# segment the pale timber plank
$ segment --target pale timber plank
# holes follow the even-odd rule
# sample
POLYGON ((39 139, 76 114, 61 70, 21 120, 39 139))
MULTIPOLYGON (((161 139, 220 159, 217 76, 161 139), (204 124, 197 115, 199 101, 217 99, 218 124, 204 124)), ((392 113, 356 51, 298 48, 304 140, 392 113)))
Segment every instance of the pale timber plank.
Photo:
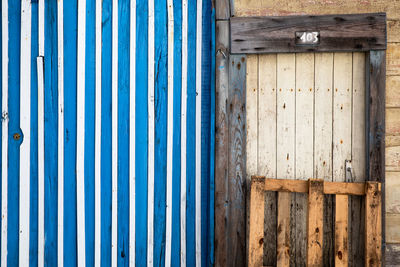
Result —
MULTIPOLYGON (((386 107, 389 108, 399 108, 400 106, 400 76, 387 76, 386 79, 386 107)), ((399 33, 399 37, 400 39, 400 35, 399 33)))
POLYGON ((381 209, 381 184, 376 182, 366 182, 366 190, 365 211, 366 215, 365 226, 365 266, 381 266, 382 254, 381 255, 382 249, 381 250, 382 235, 381 237, 382 229, 382 223, 381 218, 382 214, 381 209))
POLYGON ((400 221, 400 214, 392 213, 386 213, 386 238, 386 242, 391 243, 400 243, 400 227, 399 229, 400 221))
MULTIPOLYGON (((386 190, 385 194, 386 212, 391 213, 395 213, 400 214, 400 172, 386 172, 385 189, 386 190)), ((400 244, 400 240, 399 238, 399 242, 400 244)))
MULTIPOLYGON (((296 179, 307 180, 313 176, 313 145, 314 141, 313 136, 314 128, 313 124, 314 116, 314 53, 303 53, 301 54, 296 54, 296 105, 295 138, 296 142, 295 147, 295 161, 296 179)), ((295 214, 296 222, 293 224, 296 238, 294 246, 297 265, 306 265, 307 251, 307 217, 307 195, 301 194, 295 194, 295 214)))
MULTIPOLYGON (((366 90, 365 65, 365 53, 353 53, 353 65, 352 116, 352 171, 352 182, 364 182, 366 175, 366 157, 365 114, 365 94, 366 90)), ((350 214, 349 221, 349 228, 350 232, 349 241, 349 266, 364 266, 364 213, 362 197, 357 197, 351 196, 349 199, 350 214)))
POLYGON ((333 110, 333 181, 345 181, 345 160, 350 160, 351 158, 351 111, 352 85, 352 53, 334 53, 334 87, 333 110))
MULTIPOLYGON (((257 174, 264 175, 269 178, 276 178, 276 92, 276 57, 275 53, 270 55, 259 55, 259 78, 258 107, 259 111, 258 124, 258 169, 257 174)), ((277 226, 276 222, 277 218, 276 210, 277 206, 276 197, 276 193, 272 192, 265 192, 265 220, 264 229, 265 233, 264 252, 264 262, 267 266, 276 264, 276 232, 277 226)))
POLYGON ((336 195, 335 221, 335 266, 348 266, 348 195, 336 195))
MULTIPOLYGON (((278 54, 277 57, 277 141, 277 177, 293 179, 295 175, 295 126, 295 63, 295 54, 278 54)), ((290 234, 290 209, 291 197, 289 193, 278 193, 278 210, 277 243, 277 266, 289 266, 290 260, 290 243, 291 239, 290 234)))
POLYGON ((251 178, 250 201, 250 213, 249 236, 248 267, 258 266, 256 267, 263 266, 263 254, 264 232, 264 225, 263 227, 264 219, 264 178, 251 178))
POLYGON ((307 266, 323 266, 323 250, 322 246, 323 242, 323 206, 324 202, 323 191, 323 180, 310 179, 308 183, 309 192, 308 201, 308 212, 307 235, 307 266))

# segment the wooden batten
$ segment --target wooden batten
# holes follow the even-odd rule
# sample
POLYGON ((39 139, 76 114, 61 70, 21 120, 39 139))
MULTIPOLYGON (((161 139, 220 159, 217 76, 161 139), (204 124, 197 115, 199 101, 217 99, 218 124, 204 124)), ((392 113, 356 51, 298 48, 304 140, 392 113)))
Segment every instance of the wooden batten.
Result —
POLYGON ((307 250, 307 266, 323 266, 323 208, 324 204, 323 189, 323 180, 310 180, 309 183, 308 211, 307 230, 307 237, 308 241, 307 250))
POLYGON ((344 266, 342 267, 348 266, 349 258, 349 252, 348 247, 349 249, 348 226, 348 211, 349 197, 346 195, 336 195, 335 220, 335 266, 344 266))
POLYGON ((382 50, 386 49, 386 13, 371 13, 369 14, 335 15, 313 16, 290 16, 268 17, 237 17, 231 18, 231 43, 232 53, 277 53, 339 51, 357 51, 382 50), (320 40, 319 44, 311 45, 296 45, 296 32, 309 31, 319 32, 320 40))
POLYGON ((366 192, 365 211, 366 217, 365 224, 365 266, 382 266, 382 208, 381 204, 382 198, 381 184, 377 182, 366 182, 366 192))

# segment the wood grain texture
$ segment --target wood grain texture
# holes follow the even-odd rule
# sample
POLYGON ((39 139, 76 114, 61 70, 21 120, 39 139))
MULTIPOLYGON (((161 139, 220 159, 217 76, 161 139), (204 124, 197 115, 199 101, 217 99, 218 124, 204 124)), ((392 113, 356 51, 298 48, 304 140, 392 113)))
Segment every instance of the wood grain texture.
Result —
POLYGON ((336 195, 335 219, 335 266, 348 266, 349 255, 348 246, 349 248, 348 231, 348 206, 349 204, 347 195, 336 195))
MULTIPOLYGON (((295 178, 298 180, 306 180, 313 176, 314 151, 313 147, 314 143, 314 59, 314 53, 303 53, 301 54, 296 54, 296 103, 295 116, 296 120, 295 127, 295 178)), ((293 245, 295 250, 296 264, 302 266, 306 265, 307 253, 307 196, 303 194, 295 194, 295 210, 296 214, 295 233, 296 237, 293 245)))
POLYGON ((390 267, 400 266, 400 244, 388 244, 386 245, 385 254, 385 266, 390 267))
POLYGON ((395 146, 393 147, 386 147, 385 155, 386 159, 386 171, 392 172, 399 171, 400 171, 400 146, 395 146))
POLYGON ((400 75, 400 44, 398 43, 389 43, 387 47, 387 53, 386 57, 387 63, 387 75, 400 75))
POLYGON ((365 266, 381 266, 382 262, 382 223, 381 198, 382 200, 381 184, 376 182, 366 182, 366 190, 365 211, 366 217, 365 224, 365 266))
POLYGON ((227 266, 244 266, 246 261, 246 205, 246 166, 245 168, 246 130, 245 126, 246 120, 246 111, 245 107, 246 103, 246 58, 243 54, 230 56, 229 71, 230 80, 228 98, 228 120, 229 122, 228 131, 228 209, 227 234, 230 240, 227 245, 227 250, 229 254, 227 258, 227 266))
POLYGON ((251 178, 250 199, 250 212, 249 235, 248 267, 256 267, 263 266, 264 224, 264 184, 265 182, 263 178, 251 178))
POLYGON ((400 214, 392 213, 386 213, 386 242, 389 243, 400 243, 400 214))
POLYGON ((216 266, 226 266, 227 256, 227 222, 229 221, 227 205, 228 199, 228 139, 228 117, 227 108, 228 96, 229 74, 229 60, 228 56, 229 46, 229 24, 225 21, 216 21, 216 96, 215 121, 216 125, 215 134, 215 262, 216 266))
POLYGON ((348 13, 346 14, 358 13, 386 12, 389 19, 394 20, 400 20, 400 7, 398 4, 398 0, 380 0, 370 1, 354 0, 350 1, 344 0, 333 1, 327 0, 313 1, 311 2, 307 0, 280 0, 282 1, 266 0, 261 1, 257 0, 235 0, 235 16, 258 16, 301 15, 307 14, 310 15, 335 14, 348 13))
POLYGON ((386 136, 385 139, 385 146, 387 147, 391 147, 400 146, 400 136, 386 136))
POLYGON ((308 185, 309 192, 308 199, 308 205, 307 238, 307 266, 323 266, 323 247, 322 249, 323 241, 323 210, 324 206, 323 187, 323 180, 309 180, 308 185))
MULTIPOLYGON (((264 175, 271 178, 276 178, 276 118, 276 63, 277 57, 275 53, 270 55, 259 55, 258 68, 258 110, 259 114, 258 121, 258 174, 264 175)), ((266 242, 264 242, 264 264, 271 266, 276 264, 276 240, 277 218, 277 204, 275 192, 265 192, 265 220, 264 229, 266 242)))
MULTIPOLYGON (((352 146, 351 150, 352 177, 352 181, 357 182, 364 182, 366 177, 366 158, 365 149, 366 145, 365 118, 365 99, 366 95, 365 84, 365 53, 353 53, 352 104, 352 146)), ((349 217, 349 266, 364 266, 364 219, 363 198, 361 197, 349 196, 349 203, 350 212, 349 217)))
MULTIPOLYGON (((277 57, 277 143, 277 177, 292 179, 295 175, 295 85, 295 54, 278 54, 277 57)), ((290 264, 294 264, 295 259, 294 255, 294 251, 290 245, 295 243, 295 231, 291 231, 290 226, 295 224, 295 207, 293 207, 290 194, 286 193, 278 193, 278 214, 277 247, 277 261, 279 266, 286 266, 290 264)))
POLYGON ((387 76, 386 79, 386 107, 389 108, 400 108, 400 76, 387 76))
POLYGON ((342 15, 306 16, 254 17, 235 17, 231 18, 231 49, 232 53, 269 53, 284 52, 339 51, 362 51, 386 49, 386 17, 385 13, 342 15), (318 31, 320 34, 320 43, 317 45, 295 45, 295 33, 299 31, 318 31))
POLYGON ((386 62, 385 51, 370 51, 368 60, 367 61, 366 71, 367 75, 367 92, 369 92, 369 105, 367 106, 367 114, 369 119, 366 124, 367 130, 369 133, 369 138, 367 141, 367 176, 369 181, 379 181, 384 183, 385 171, 385 80, 386 62))
POLYGON ((400 172, 386 172, 386 191, 385 198, 386 208, 386 212, 391 213, 396 213, 400 214, 400 172))
POLYGON ((228 0, 215 0, 215 16, 216 20, 228 20, 230 17, 230 1, 228 0))

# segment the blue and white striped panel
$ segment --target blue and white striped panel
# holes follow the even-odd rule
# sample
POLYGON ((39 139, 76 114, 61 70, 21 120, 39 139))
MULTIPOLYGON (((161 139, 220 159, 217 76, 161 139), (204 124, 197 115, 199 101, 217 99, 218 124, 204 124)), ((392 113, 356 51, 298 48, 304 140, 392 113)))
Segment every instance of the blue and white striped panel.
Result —
POLYGON ((213 266, 214 158, 214 29, 211 0, 19 0, 3 0, 0 7, 0 59, 1 157, 1 233, 1 266, 213 266))

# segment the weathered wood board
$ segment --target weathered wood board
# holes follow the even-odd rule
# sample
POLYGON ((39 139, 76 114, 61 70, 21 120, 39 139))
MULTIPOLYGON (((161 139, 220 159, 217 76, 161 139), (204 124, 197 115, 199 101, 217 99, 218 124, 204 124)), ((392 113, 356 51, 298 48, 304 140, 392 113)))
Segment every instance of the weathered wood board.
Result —
MULTIPOLYGON (((385 200, 386 206, 386 212, 391 213, 395 213, 400 214, 400 172, 386 172, 386 196, 385 194, 386 202, 385 200)), ((397 230, 400 231, 400 229, 397 230)))
POLYGON ((386 79, 386 107, 389 108, 400 108, 400 76, 387 76, 386 79))
POLYGON ((234 17, 230 19, 231 49, 231 53, 274 53, 279 52, 283 53, 287 52, 338 51, 364 51, 386 49, 386 13, 369 14, 345 15, 304 16, 252 17, 234 17), (318 42, 312 45, 298 45, 296 42, 296 33, 304 31, 317 32, 320 34, 314 37, 318 42))
POLYGON ((400 223, 400 214, 396 213, 386 213, 386 242, 389 243, 400 243, 400 227, 399 229, 400 223))
POLYGON ((400 43, 389 43, 387 47, 387 52, 386 57, 387 63, 386 68, 386 74, 389 75, 400 75, 400 43))

